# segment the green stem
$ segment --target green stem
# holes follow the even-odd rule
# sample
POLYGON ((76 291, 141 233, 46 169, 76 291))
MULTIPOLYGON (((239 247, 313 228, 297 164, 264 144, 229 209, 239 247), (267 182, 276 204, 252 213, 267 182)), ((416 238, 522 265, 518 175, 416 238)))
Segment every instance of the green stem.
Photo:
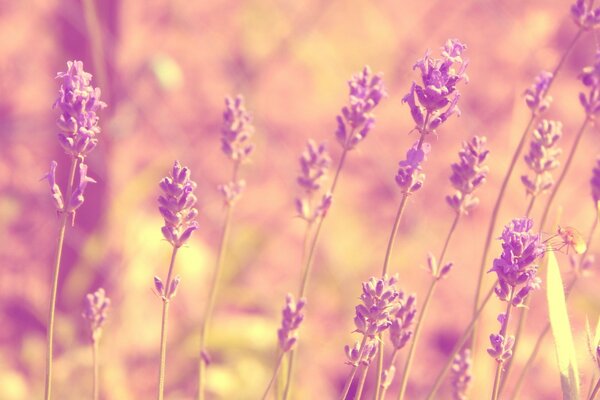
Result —
MULTIPOLYGON (((434 276, 426 296, 419 319, 415 327, 413 338, 405 364, 398 399, 403 400, 406 391, 412 363, 420 335, 421 328, 427 312, 429 304, 434 292, 436 286, 440 278, 439 276, 434 276)), ((442 268, 445 255, 451 238, 457 226, 460 219, 460 213, 456 213, 455 217, 446 238, 438 260, 438 268, 442 268)), ((440 271, 432 271, 432 273, 438 274, 440 271)))
POLYGON ((266 400, 268 394, 275 380, 280 368, 282 360, 285 354, 286 353, 281 353, 281 354, 277 359, 273 374, 267 387, 262 397, 262 400, 266 400))
MULTIPOLYGON (((381 391, 380 395, 377 400, 385 400, 386 394, 388 387, 388 385, 385 385, 381 387, 381 391)), ((395 364, 396 356, 397 358, 398 349, 395 348, 392 354, 389 365, 392 366, 395 364)))
POLYGON ((168 313, 170 300, 167 296, 171 283, 172 273, 174 268, 176 255, 179 247, 173 247, 170 263, 165 286, 166 294, 162 299, 163 301, 163 306, 161 328, 160 361, 159 374, 158 391, 157 400, 163 400, 164 396, 164 388, 166 364, 167 327, 168 313))
POLYGON ((463 347, 471 335, 471 333, 483 310, 491 298, 494 292, 493 286, 483 300, 479 308, 460 338, 458 339, 443 368, 438 375, 427 397, 427 400, 431 400, 435 399, 436 393, 450 369, 456 355, 463 347))
POLYGON ((93 362, 93 400, 98 400, 99 396, 99 375, 98 352, 98 341, 94 339, 92 344, 93 362))
POLYGON ((363 367, 363 368, 361 376, 359 382, 358 388, 355 394, 354 400, 360 400, 361 398, 369 367, 369 363, 363 367))
POLYGON ((66 229, 70 214, 67 209, 72 194, 75 172, 79 159, 73 156, 71 163, 67 187, 66 196, 64 197, 65 207, 61 214, 60 224, 57 242, 57 248, 54 262, 53 273, 53 280, 48 315, 47 345, 46 360, 45 389, 45 400, 51 400, 52 380, 53 354, 53 341, 56 303, 60 266, 66 229))
MULTIPOLYGON (((514 295, 514 288, 511 288, 509 298, 507 303, 507 307, 503 322, 499 333, 503 338, 507 337, 506 333, 507 333, 508 324, 512 308, 512 303, 514 295)), ((497 365, 492 394, 491 400, 497 400, 499 393, 499 386, 503 368, 504 361, 498 361, 497 365)))

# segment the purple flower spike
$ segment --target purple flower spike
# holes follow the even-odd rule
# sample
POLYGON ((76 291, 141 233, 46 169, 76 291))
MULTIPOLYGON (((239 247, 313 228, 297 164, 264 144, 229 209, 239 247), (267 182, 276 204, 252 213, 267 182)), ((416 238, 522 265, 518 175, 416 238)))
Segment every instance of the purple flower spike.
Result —
POLYGON ((190 172, 187 167, 183 167, 175 160, 171 175, 162 179, 159 185, 163 193, 158 199, 159 206, 159 210, 164 219, 165 223, 162 229, 163 236, 175 247, 181 247, 190 237, 193 231, 198 228, 195 218, 199 212, 194 207, 197 201, 196 197, 193 192, 197 184, 190 179, 190 172))
POLYGON ((356 314, 354 320, 356 328, 355 331, 372 338, 389 328, 392 323, 391 316, 397 303, 399 293, 396 288, 397 277, 389 277, 386 276, 380 279, 372 278, 362 284, 361 304, 355 307, 356 314))
POLYGON ((360 142, 364 139, 375 124, 375 119, 372 111, 387 94, 384 88, 381 74, 373 74, 368 66, 365 66, 362 72, 353 76, 348 83, 349 87, 349 105, 342 108, 341 114, 337 116, 337 121, 338 127, 336 131, 336 138, 345 150, 351 150, 360 142))
POLYGON ((579 77, 584 85, 588 90, 587 94, 582 91, 579 95, 580 102, 584 108, 588 117, 592 117, 600 111, 600 52, 597 52, 595 58, 595 62, 593 66, 588 66, 583 69, 579 77))
POLYGON ((73 212, 79 208, 83 204, 84 200, 84 193, 88 183, 96 183, 96 181, 90 177, 87 176, 87 165, 83 163, 79 163, 79 181, 78 185, 74 191, 70 200, 69 205, 68 211, 73 212))
POLYGON ((53 106, 59 108, 61 114, 57 121, 57 125, 60 130, 58 137, 60 143, 66 152, 74 157, 84 157, 96 147, 98 140, 96 136, 100 131, 98 124, 99 118, 96 113, 107 105, 100 100, 100 89, 91 85, 92 75, 84 71, 82 61, 68 61, 67 66, 67 71, 58 73, 56 77, 62 80, 59 96, 53 106))
POLYGON ((46 179, 49 183, 51 192, 51 196, 53 200, 55 206, 58 212, 62 212, 64 209, 64 202, 62 194, 60 188, 56 182, 55 174, 57 166, 57 161, 52 161, 50 165, 50 170, 42 179, 46 179))
POLYGON ((320 200, 315 204, 313 199, 316 192, 321 189, 323 181, 326 177, 331 163, 331 159, 327 150, 324 144, 317 145, 314 141, 308 140, 306 149, 300 158, 300 174, 297 179, 297 182, 303 191, 305 196, 296 198, 295 205, 298 216, 310 223, 317 219, 325 216, 332 201, 332 195, 328 192, 324 194, 320 200))
POLYGON ((459 162, 451 164, 452 174, 450 177, 451 184, 457 190, 454 194, 445 198, 447 202, 458 214, 466 214, 479 203, 479 199, 473 195, 474 191, 485 182, 489 170, 487 166, 483 165, 489 153, 485 146, 487 139, 482 136, 475 136, 469 141, 463 142, 463 147, 459 152, 459 162))
POLYGON ((99 340, 102 332, 102 327, 106 319, 109 306, 110 306, 110 299, 107 297, 103 288, 99 288, 96 292, 92 293, 86 295, 86 305, 82 315, 89 323, 93 341, 99 340))
POLYGON ((406 155, 406 159, 399 162, 399 168, 395 178, 396 182, 401 189, 403 193, 409 194, 415 192, 421 188, 425 179, 425 175, 422 170, 421 163, 426 160, 427 155, 430 151, 430 146, 427 142, 422 144, 421 148, 418 148, 418 142, 415 142, 406 155))
POLYGON ((298 335, 297 331, 304 317, 302 310, 307 301, 303 297, 296 302, 291 294, 286 295, 286 304, 282 311, 282 324, 278 331, 278 339, 280 348, 284 353, 290 351, 298 340, 298 335))
POLYGON ((457 39, 449 39, 442 48, 442 58, 438 59, 432 58, 428 50, 423 58, 417 61, 413 68, 419 70, 421 74, 421 85, 413 81, 409 93, 403 98, 403 102, 408 104, 413 119, 416 125, 415 129, 419 131, 422 135, 432 133, 453 114, 460 115, 460 111, 457 105, 461 94, 456 89, 456 85, 461 81, 469 81, 465 72, 468 62, 462 58, 462 53, 466 50, 466 46, 457 39))
POLYGON ((511 358, 512 356, 512 351, 514 343, 514 337, 512 336, 505 337, 500 334, 491 334, 490 339, 491 347, 487 349, 488 354, 496 360, 497 362, 502 363, 511 358))
POLYGON ((245 180, 241 179, 235 182, 232 181, 226 184, 219 185, 218 188, 219 191, 223 196, 225 204, 232 205, 239 199, 245 188, 246 184, 245 180))
POLYGON ((543 71, 536 77, 533 85, 525 91, 525 100, 527 105, 534 114, 539 115, 548 109, 552 101, 552 97, 546 94, 551 82, 553 78, 553 74, 547 71, 543 71))
POLYGON ((575 22, 579 27, 583 29, 588 30, 596 28, 600 26, 600 7, 593 9, 591 2, 586 1, 582 0, 577 0, 571 7, 571 15, 575 22))
POLYGON ((467 392, 469 385, 472 380, 472 374, 471 370, 472 360, 469 348, 464 350, 456 355, 453 361, 451 373, 451 379, 453 399, 456 400, 467 400, 467 392))
POLYGON ((405 300, 403 292, 399 292, 397 303, 391 319, 390 332, 390 339, 395 349, 399 350, 405 346, 412 336, 411 326, 415 318, 416 312, 416 298, 414 295, 410 295, 405 300))
POLYGON ((596 164, 593 170, 592 178, 590 182, 591 186, 592 197, 595 205, 597 206, 600 199, 600 157, 596 160, 596 164))
POLYGON ((524 157, 525 161, 528 166, 534 173, 533 179, 526 175, 521 176, 521 181, 524 184, 528 194, 535 196, 545 192, 551 188, 553 184, 553 180, 551 171, 559 166, 558 157, 562 151, 557 145, 557 141, 562 135, 562 124, 557 121, 542 120, 536 129, 533 133, 533 138, 530 143, 530 150, 524 157))
POLYGON ((376 339, 371 338, 366 341, 362 349, 360 345, 360 342, 356 341, 353 347, 346 345, 344 349, 348 359, 347 364, 355 366, 363 365, 368 366, 374 358, 377 352, 377 344, 376 339))
POLYGON ((245 109, 243 96, 239 95, 233 99, 228 96, 225 100, 226 109, 223 114, 222 139, 221 137, 222 150, 232 161, 240 163, 245 161, 253 151, 255 145, 251 142, 254 131, 251 115, 245 109))

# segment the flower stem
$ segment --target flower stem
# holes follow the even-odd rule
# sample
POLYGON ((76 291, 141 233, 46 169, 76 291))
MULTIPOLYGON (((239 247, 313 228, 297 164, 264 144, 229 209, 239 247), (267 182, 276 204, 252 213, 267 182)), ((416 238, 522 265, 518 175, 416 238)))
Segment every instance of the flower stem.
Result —
POLYGON ((365 365, 363 368, 359 383, 357 390, 355 394, 354 400, 360 400, 361 398, 369 367, 369 365, 365 365))
POLYGON ((281 363, 285 353, 282 352, 277 358, 276 364, 275 365, 273 374, 267 387, 262 397, 262 400, 266 400, 268 394, 275 380, 281 366, 281 363))
MULTIPOLYGON (((377 400, 385 400, 385 398, 388 387, 387 385, 381 387, 381 391, 380 395, 377 400)), ((391 357, 389 365, 392 366, 395 364, 396 356, 397 358, 398 349, 394 349, 394 350, 391 357)))
MULTIPOLYGON (((160 360, 159 374, 158 391, 157 400, 163 400, 164 396, 164 387, 166 363, 167 328, 168 313, 170 300, 165 296, 163 299, 163 306, 161 328, 160 360)), ((166 290, 168 291, 171 285, 172 272, 174 268, 176 255, 179 247, 173 247, 168 273, 165 286, 166 290)))
MULTIPOLYGON (((345 384, 341 395, 340 400, 345 400, 355 376, 358 368, 358 363, 352 366, 352 369, 347 379, 345 384)), ((358 358, 360 364, 364 351, 365 345, 367 340, 367 336, 363 334, 363 338, 360 345, 360 350, 358 358)))
POLYGON ((402 195, 399 207, 397 211, 393 226, 388 242, 385 256, 383 264, 382 275, 383 276, 387 274, 388 266, 390 262, 395 240, 397 235, 398 230, 407 201, 410 194, 408 193, 402 193, 402 195))
MULTIPOLYGON (((500 331, 500 337, 506 338, 507 329, 511 311, 513 307, 512 308, 512 304, 515 288, 511 288, 506 310, 500 331)), ((497 365, 492 394, 491 400, 497 400, 499 393, 500 379, 501 379, 504 361, 498 361, 497 365)))
MULTIPOLYGON (((421 328, 427 312, 429 304, 435 290, 436 285, 439 281, 439 277, 434 276, 424 301, 420 316, 415 328, 411 345, 406 360, 401 382, 398 400, 403 400, 406 391, 412 363, 420 335, 421 328)), ((438 266, 442 267, 444 258, 452 235, 456 228, 460 219, 460 213, 456 213, 454 220, 448 233, 439 257, 438 266)))
POLYGON ((532 195, 527 208, 526 211, 525 216, 528 217, 529 217, 534 205, 535 201, 537 197, 536 195, 532 195))
POLYGON ((600 389, 600 378, 599 378, 595 385, 593 390, 588 400, 594 400, 597 394, 600 389))
POLYGON ((98 352, 98 340, 94 339, 92 343, 93 363, 93 400, 98 400, 99 396, 99 375, 98 352))
MULTIPOLYGON (((65 210, 62 211, 58 236, 57 241, 57 247, 54 264, 53 281, 52 286, 48 317, 46 364, 45 387, 45 400, 51 400, 52 378, 53 356, 53 340, 56 302, 60 267, 66 229, 70 214, 65 206, 65 210)), ((79 159, 74 156, 71 161, 71 165, 69 175, 65 200, 67 202, 71 199, 75 172, 79 159)))

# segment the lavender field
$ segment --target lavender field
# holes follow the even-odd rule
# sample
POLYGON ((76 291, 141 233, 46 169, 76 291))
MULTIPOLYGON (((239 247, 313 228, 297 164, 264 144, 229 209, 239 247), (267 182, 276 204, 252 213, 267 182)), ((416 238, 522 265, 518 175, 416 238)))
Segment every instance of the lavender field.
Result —
POLYGON ((600 114, 600 6, 591 1, 326 1, 254 0, 234 1, 28 0, 0 3, 0 137, 0 400, 210 400, 415 399, 568 400, 600 398, 600 266, 594 256, 600 249, 600 134, 596 119, 600 114))

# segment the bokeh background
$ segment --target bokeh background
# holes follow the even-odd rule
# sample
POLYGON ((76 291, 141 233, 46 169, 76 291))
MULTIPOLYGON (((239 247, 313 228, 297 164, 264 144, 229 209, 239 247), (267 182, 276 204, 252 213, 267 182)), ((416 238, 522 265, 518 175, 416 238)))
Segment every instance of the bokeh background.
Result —
MULTIPOLYGON (((578 29, 569 17, 570 2, 535 0, 463 1, 225 0, 219 1, 29 0, 0 2, 0 308, 0 400, 40 399, 43 389, 46 314, 58 222, 45 182, 39 182, 52 159, 59 161, 58 183, 66 181, 67 160, 56 140, 54 101, 60 84, 54 77, 72 59, 82 59, 110 106, 100 114, 102 131, 99 148, 88 158, 90 175, 99 182, 89 187, 74 228, 68 230, 58 300, 55 370, 55 398, 65 400, 90 398, 91 352, 87 327, 81 316, 85 294, 103 285, 113 302, 101 345, 101 398, 119 400, 153 398, 157 380, 161 301, 151 292, 153 275, 165 276, 170 249, 159 233, 163 222, 156 208, 157 184, 176 159, 191 167, 198 189, 201 228, 179 255, 177 269, 183 281, 171 311, 167 368, 167 397, 172 400, 193 398, 196 386, 199 328, 225 210, 216 186, 229 178, 231 166, 218 148, 224 95, 242 93, 254 117, 256 149, 251 162, 242 169, 248 188, 236 208, 225 273, 209 344, 214 361, 208 373, 210 399, 257 399, 271 376, 277 328, 285 294, 299 287, 303 222, 294 216, 295 177, 299 169, 297 159, 308 137, 327 142, 336 163, 341 151, 334 138, 335 116, 347 101, 347 79, 366 64, 383 73, 389 95, 376 110, 377 126, 348 158, 318 248, 301 337, 294 399, 336 399, 348 373, 342 346, 353 341, 352 320, 361 282, 379 271, 400 194, 393 180, 398 162, 416 137, 408 108, 400 102, 416 75, 411 66, 429 47, 435 54, 446 39, 456 37, 467 43, 470 82, 460 87, 462 116, 446 123, 432 142, 425 187, 411 198, 401 227, 391 269, 399 274, 401 288, 422 297, 430 279, 424 267, 428 250, 438 254, 453 216, 443 197, 450 192, 449 170, 462 141, 475 134, 488 136, 490 176, 480 193, 481 205, 460 224, 448 254, 456 268, 439 287, 423 331, 408 391, 410 399, 420 399, 428 390, 453 342, 468 323, 487 224, 503 175, 529 115, 521 94, 541 69, 552 69, 578 29)), ((588 184, 596 155, 599 151, 597 127, 589 128, 555 204, 563 206, 562 221, 587 233, 595 216, 588 184)), ((568 148, 585 115, 577 101, 580 69, 594 61, 595 43, 588 34, 576 46, 552 88, 554 102, 546 117, 564 121, 563 147, 568 148)), ((569 300, 585 389, 594 368, 586 354, 583 328, 586 316, 595 323, 600 307, 597 272, 593 271, 569 300)), ((547 339, 527 382, 522 399, 561 399, 560 384, 551 338, 547 339)), ((488 398, 495 364, 485 353, 488 333, 496 330, 500 303, 494 299, 483 320, 471 399, 488 398)), ((526 170, 520 160, 499 217, 497 232, 510 218, 524 214, 527 202, 519 177, 526 170)), ((516 360, 518 370, 546 321, 544 294, 538 291, 532 304, 525 337, 516 360)), ((566 255, 559 254, 565 281, 571 278, 566 255)), ((446 385, 438 398, 451 398, 446 385)), ((499 253, 499 244, 494 242, 491 257, 499 253)), ((395 397, 398 378, 390 391, 395 397)))

